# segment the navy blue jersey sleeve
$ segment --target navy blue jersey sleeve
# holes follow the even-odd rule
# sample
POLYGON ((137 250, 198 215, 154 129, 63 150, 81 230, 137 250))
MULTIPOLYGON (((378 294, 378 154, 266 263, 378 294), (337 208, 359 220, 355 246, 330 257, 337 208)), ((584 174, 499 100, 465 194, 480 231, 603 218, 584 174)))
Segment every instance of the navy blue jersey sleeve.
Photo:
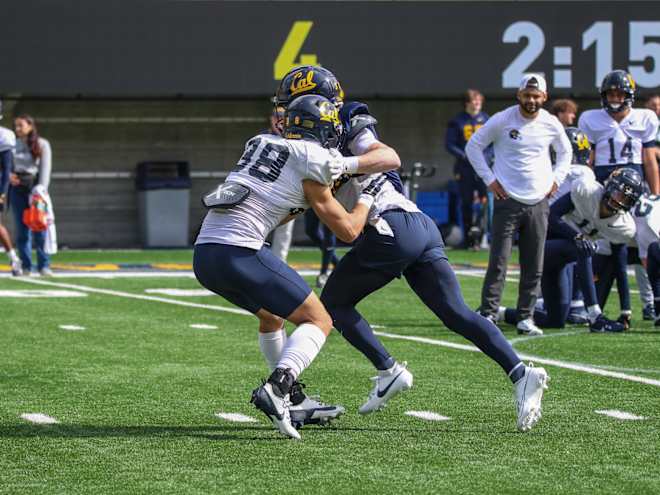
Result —
POLYGON ((445 147, 448 152, 460 160, 467 160, 463 147, 462 131, 461 131, 459 123, 456 119, 452 119, 448 125, 445 137, 445 147))
POLYGON ((6 193, 8 188, 9 182, 9 177, 13 170, 14 163, 13 160, 13 154, 12 150, 8 149, 0 152, 0 164, 1 168, 0 183, 0 194, 6 193))
POLYGON ((581 232, 570 225, 561 218, 575 209, 575 207, 573 203, 569 192, 561 197, 551 206, 548 221, 548 231, 549 237, 572 239, 581 232))

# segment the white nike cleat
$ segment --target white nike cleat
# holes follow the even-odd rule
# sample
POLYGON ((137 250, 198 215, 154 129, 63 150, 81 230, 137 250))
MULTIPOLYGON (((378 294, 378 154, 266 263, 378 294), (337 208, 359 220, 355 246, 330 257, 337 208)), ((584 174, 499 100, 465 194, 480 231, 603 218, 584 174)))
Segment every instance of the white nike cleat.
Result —
POLYGON ((316 424, 323 426, 330 424, 331 420, 335 419, 345 413, 345 407, 338 405, 329 405, 321 402, 314 397, 306 396, 304 400, 300 403, 289 407, 291 421, 295 428, 299 428, 305 425, 316 424))
POLYGON ((291 438, 298 439, 302 438, 296 429, 292 424, 289 409, 290 403, 288 394, 282 398, 275 392, 271 383, 268 382, 253 391, 251 402, 268 417, 282 434, 291 438))
POLYGON ((406 369, 407 363, 404 362, 400 364, 398 363, 388 370, 378 372, 378 376, 372 378, 375 383, 366 402, 358 410, 360 414, 368 414, 381 409, 385 406, 388 401, 400 392, 410 389, 413 384, 413 375, 406 369))
POLYGON ((528 432, 542 417, 541 404, 544 390, 548 389, 548 382, 550 378, 543 368, 535 368, 531 362, 525 369, 525 375, 514 384, 515 394, 515 401, 517 413, 517 427, 520 432, 528 432))

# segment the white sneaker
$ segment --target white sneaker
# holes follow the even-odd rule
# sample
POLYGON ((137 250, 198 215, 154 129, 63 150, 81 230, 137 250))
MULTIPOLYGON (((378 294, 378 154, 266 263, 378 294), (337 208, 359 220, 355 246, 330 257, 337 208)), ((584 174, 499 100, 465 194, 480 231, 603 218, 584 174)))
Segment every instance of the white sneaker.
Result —
POLYGON ((333 420, 345 413, 345 407, 338 405, 329 405, 321 402, 314 397, 306 396, 304 400, 300 403, 289 407, 291 422, 297 429, 307 424, 317 424, 323 426, 328 425, 333 420))
POLYGON ((283 435, 300 440, 301 436, 292 424, 289 409, 290 403, 288 394, 284 397, 279 397, 274 391, 271 383, 268 382, 253 391, 251 402, 260 410, 265 413, 283 435))
POLYGON ((368 414, 381 409, 385 406, 388 401, 400 392, 410 389, 413 384, 413 375, 406 369, 407 363, 404 362, 400 364, 398 363, 388 370, 378 372, 378 376, 371 378, 375 383, 371 391, 367 400, 359 409, 359 414, 368 414))
POLYGON ((522 320, 516 326, 518 334, 522 334, 530 336, 538 336, 543 335, 543 331, 535 325, 533 319, 529 318, 528 319, 522 320))
POLYGON ((11 271, 13 276, 23 276, 22 263, 19 258, 11 262, 11 271))
POLYGON ((39 272, 41 277, 52 277, 53 275, 53 273, 51 269, 47 267, 43 267, 39 272))
POLYGON ((514 392, 517 415, 517 427, 520 432, 528 432, 542 417, 541 404, 543 393, 548 387, 547 383, 550 378, 543 368, 535 368, 532 363, 525 367, 525 375, 514 384, 514 392))

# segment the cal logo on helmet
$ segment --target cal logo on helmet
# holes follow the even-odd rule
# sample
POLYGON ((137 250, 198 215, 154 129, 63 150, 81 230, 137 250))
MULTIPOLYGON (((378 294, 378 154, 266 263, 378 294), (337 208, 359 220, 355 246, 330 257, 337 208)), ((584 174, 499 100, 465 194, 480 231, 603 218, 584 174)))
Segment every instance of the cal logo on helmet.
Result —
POLYGON ((313 90, 317 85, 314 81, 314 70, 308 71, 306 77, 304 71, 301 71, 293 75, 290 87, 290 92, 291 96, 295 96, 300 94, 306 92, 313 90))

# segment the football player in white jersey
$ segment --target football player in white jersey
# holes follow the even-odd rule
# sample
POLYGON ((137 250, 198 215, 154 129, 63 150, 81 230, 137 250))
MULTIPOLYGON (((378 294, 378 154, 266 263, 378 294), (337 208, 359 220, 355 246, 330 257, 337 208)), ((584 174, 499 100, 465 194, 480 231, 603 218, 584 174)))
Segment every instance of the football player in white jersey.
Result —
MULTIPOLYGON (((9 180, 10 176, 13 171, 14 160, 13 160, 16 143, 16 138, 14 132, 4 127, 0 127, 0 243, 4 247, 9 259, 12 272, 14 276, 22 275, 22 265, 20 259, 15 251, 9 234, 2 222, 2 215, 7 204, 9 180)), ((2 102, 0 99, 0 120, 2 117, 2 102)))
POLYGON ((655 326, 660 326, 660 196, 644 194, 641 198, 634 210, 633 214, 637 228, 635 240, 639 251, 639 258, 646 269, 650 280, 654 296, 655 322, 655 326))
MULTIPOLYGON (((580 117, 578 126, 588 137, 593 149, 593 165, 597 180, 603 183, 613 170, 623 167, 633 168, 645 179, 652 194, 660 194, 660 182, 655 151, 655 141, 658 130, 658 119, 654 112, 648 109, 631 108, 634 102, 636 86, 632 76, 623 70, 615 70, 606 75, 600 87, 601 109, 585 111, 580 117)), ((616 277, 621 309, 621 320, 629 326, 631 318, 630 295, 626 270, 628 256, 626 246, 613 244, 611 256, 608 261, 616 277)))
MULTIPOLYGON (((411 387, 413 378, 405 363, 397 363, 374 334, 372 329, 355 308, 359 301, 403 274, 420 298, 448 327, 469 339, 503 368, 514 384, 518 417, 517 426, 520 431, 529 431, 541 417, 541 402, 548 378, 545 370, 524 365, 498 329, 489 321, 469 309, 462 298, 459 285, 444 253, 444 245, 436 224, 402 195, 402 185, 394 169, 401 165, 396 152, 378 140, 375 130, 376 120, 369 115, 366 105, 356 102, 343 104, 340 114, 344 130, 340 149, 343 155, 333 164, 333 170, 343 175, 332 186, 345 208, 353 209, 362 187, 371 181, 373 176, 354 177, 355 174, 382 174, 388 179, 377 194, 376 203, 369 215, 369 224, 353 249, 343 257, 329 278, 321 297, 332 317, 335 326, 349 342, 367 357, 378 371, 373 388, 367 400, 358 411, 365 415, 381 408, 396 394, 411 387)), ((297 94, 320 93, 338 102, 343 102, 343 91, 333 74, 326 70, 307 66, 295 69, 283 79, 276 97, 277 103, 286 105, 296 101, 297 94)))
MULTIPOLYGON (((536 311, 535 316, 540 326, 562 328, 567 321, 573 279, 568 266, 574 262, 586 304, 590 329, 593 332, 622 332, 625 328, 624 322, 608 320, 602 313, 601 307, 605 304, 599 300, 593 274, 592 257, 596 252, 598 239, 613 243, 624 244, 633 240, 635 233, 635 223, 629 211, 635 205, 642 191, 642 178, 635 170, 624 168, 614 171, 604 187, 596 181, 595 175, 584 166, 586 173, 572 181, 570 192, 557 199, 553 204, 550 212, 548 238, 546 242, 542 284, 542 291, 544 299, 544 311, 536 311)), ((502 315, 508 323, 515 324, 516 314, 507 308, 502 315)))
POLYGON ((361 232, 375 196, 385 180, 377 177, 365 184, 358 201, 350 214, 333 198, 329 184, 333 181, 327 163, 334 158, 329 148, 337 144, 341 129, 336 107, 324 97, 311 95, 299 99, 287 109, 283 137, 271 135, 258 135, 248 141, 243 155, 223 185, 205 197, 204 202, 211 209, 205 218, 195 244, 193 265, 196 277, 203 286, 259 317, 260 329, 282 329, 284 318, 297 326, 272 363, 273 371, 266 383, 253 392, 252 402, 271 419, 282 434, 294 438, 301 438, 292 422, 289 408, 290 392, 299 375, 316 357, 332 327, 332 320, 318 298, 300 275, 264 247, 264 241, 271 230, 294 214, 311 206, 340 239, 351 243, 361 232))

